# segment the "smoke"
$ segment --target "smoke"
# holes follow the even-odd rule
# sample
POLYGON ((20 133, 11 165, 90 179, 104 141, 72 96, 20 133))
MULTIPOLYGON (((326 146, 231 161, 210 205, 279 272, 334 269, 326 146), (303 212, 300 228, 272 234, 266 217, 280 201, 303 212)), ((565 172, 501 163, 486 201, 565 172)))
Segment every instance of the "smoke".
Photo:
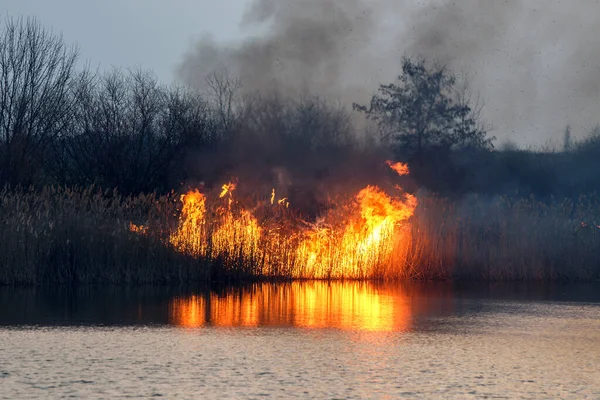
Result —
POLYGON ((520 143, 546 143, 549 139, 560 146, 560 136, 569 122, 580 137, 585 134, 599 121, 596 116, 599 105, 600 66, 600 26, 597 12, 600 2, 592 0, 571 1, 515 0, 496 1, 463 0, 443 2, 420 10, 412 17, 411 37, 397 37, 408 40, 407 53, 423 55, 449 65, 455 71, 469 72, 473 89, 479 91, 486 100, 485 117, 494 126, 497 136, 520 143))
MULTIPOLYGON (((378 77, 370 64, 378 57, 382 60, 386 58, 371 52, 371 45, 379 41, 379 12, 385 9, 384 4, 393 5, 393 0, 376 0, 377 8, 365 0, 287 0, 283 1, 267 0, 256 0, 251 3, 240 25, 251 34, 243 43, 220 44, 208 36, 200 40, 188 53, 178 69, 178 75, 186 84, 203 88, 205 75, 215 69, 227 68, 229 72, 240 77, 246 90, 277 91, 290 94, 310 93, 350 102, 369 98, 355 94, 368 87, 368 92, 377 87, 378 77)), ((399 66, 399 59, 394 63, 399 66)))
POLYGON ((500 141, 510 140, 518 144, 561 144, 560 137, 566 125, 571 124, 575 137, 585 135, 598 121, 600 79, 600 27, 597 0, 519 0, 487 1, 483 0, 429 1, 424 4, 400 0, 253 0, 240 23, 249 36, 240 43, 219 43, 207 36, 188 51, 178 69, 178 77, 187 84, 202 88, 205 75, 212 70, 225 67, 241 77, 247 90, 278 90, 286 93, 307 92, 325 95, 348 104, 367 102, 379 83, 389 83, 399 74, 401 55, 421 55, 447 64, 458 74, 469 74, 472 90, 482 96, 486 103, 483 115, 500 141))

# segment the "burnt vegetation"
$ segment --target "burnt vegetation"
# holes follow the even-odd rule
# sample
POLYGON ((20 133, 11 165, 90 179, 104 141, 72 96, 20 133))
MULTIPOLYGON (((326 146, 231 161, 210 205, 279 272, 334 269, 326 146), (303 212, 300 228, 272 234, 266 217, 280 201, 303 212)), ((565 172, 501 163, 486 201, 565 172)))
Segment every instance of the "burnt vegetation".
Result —
POLYGON ((354 111, 319 96, 290 96, 274 91, 245 91, 244 82, 220 69, 207 75, 203 92, 184 87, 162 85, 149 70, 115 70, 99 73, 77 67, 78 51, 31 19, 6 19, 0 29, 0 187, 0 283, 146 283, 258 278, 257 269, 238 267, 233 274, 226 265, 213 265, 176 253, 148 235, 136 235, 127 228, 130 221, 169 228, 176 222, 176 192, 189 187, 215 188, 234 176, 240 180, 240 194, 267 193, 274 187, 308 220, 317 218, 336 196, 350 193, 367 184, 390 184, 382 163, 389 158, 408 163, 411 172, 402 185, 419 195, 420 205, 414 218, 411 269, 403 277, 421 279, 475 278, 480 279, 599 279, 600 268, 597 250, 600 243, 599 203, 595 193, 600 189, 600 132, 597 128, 584 140, 574 141, 568 128, 562 149, 522 149, 509 145, 497 148, 480 116, 482 106, 448 68, 421 58, 404 58, 397 81, 380 86, 367 105, 354 104, 354 111), (356 123, 365 116, 369 124, 356 123))

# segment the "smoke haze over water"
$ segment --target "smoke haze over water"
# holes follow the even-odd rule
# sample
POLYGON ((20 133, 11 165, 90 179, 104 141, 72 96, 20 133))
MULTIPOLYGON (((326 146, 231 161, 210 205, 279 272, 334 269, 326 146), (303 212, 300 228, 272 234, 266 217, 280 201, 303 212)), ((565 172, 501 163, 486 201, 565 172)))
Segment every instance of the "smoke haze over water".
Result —
POLYGON ((593 0, 560 1, 526 0, 485 1, 481 0, 429 1, 425 5, 403 0, 252 0, 240 24, 250 35, 242 43, 218 43, 207 37, 201 40, 186 54, 178 69, 179 78, 185 83, 201 87, 206 74, 215 68, 225 67, 242 78, 246 90, 306 91, 326 95, 345 102, 367 102, 379 83, 389 83, 399 74, 401 55, 419 55, 448 64, 457 73, 467 72, 470 76, 472 89, 485 99, 484 117, 493 127, 492 133, 501 141, 509 139, 520 144, 543 144, 551 140, 557 144, 567 123, 571 124, 575 136, 583 136, 598 122, 600 73, 600 2, 593 0))

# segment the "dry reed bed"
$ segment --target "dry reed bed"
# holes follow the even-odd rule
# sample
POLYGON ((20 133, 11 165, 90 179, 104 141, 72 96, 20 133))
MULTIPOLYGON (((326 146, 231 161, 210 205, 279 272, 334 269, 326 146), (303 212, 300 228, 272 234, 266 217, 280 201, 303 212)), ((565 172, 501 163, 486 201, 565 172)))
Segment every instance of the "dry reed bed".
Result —
POLYGON ((576 201, 551 199, 544 202, 531 198, 514 199, 473 197, 468 201, 454 203, 434 198, 423 198, 413 221, 413 248, 411 262, 417 265, 418 277, 427 278, 446 278, 503 281, 536 281, 581 280, 587 281, 600 279, 600 198, 596 196, 582 196, 576 201))
MULTIPOLYGON (((291 278, 302 266, 293 264, 293 249, 265 251, 248 259, 238 251, 245 243, 233 243, 227 253, 214 258, 188 256, 167 245, 165 239, 177 226, 178 198, 172 194, 167 196, 147 195, 124 197, 113 191, 105 192, 93 188, 71 189, 47 187, 40 191, 28 190, 5 190, 0 193, 0 284, 47 284, 92 283, 134 284, 149 283, 186 283, 212 280, 237 280, 291 278), (267 254, 283 254, 277 269, 264 273, 267 254), (148 226, 147 234, 141 235, 128 229, 130 221, 148 226)), ((575 202, 569 200, 541 202, 531 198, 518 200, 474 198, 457 203, 432 197, 421 198, 410 228, 412 239, 408 247, 393 259, 394 265, 379 265, 369 279, 420 279, 529 280, 600 280, 600 198, 590 195, 575 202)), ((306 272, 302 277, 311 278, 306 272)))
POLYGON ((119 284, 173 282, 191 280, 206 280, 204 268, 198 268, 198 261, 178 253, 162 244, 156 237, 137 235, 129 231, 129 221, 151 221, 157 227, 168 227, 175 210, 175 204, 170 196, 143 195, 125 198, 114 192, 103 192, 92 187, 84 189, 68 189, 48 187, 40 191, 28 190, 3 190, 0 194, 0 284, 15 284, 115 283, 119 284))

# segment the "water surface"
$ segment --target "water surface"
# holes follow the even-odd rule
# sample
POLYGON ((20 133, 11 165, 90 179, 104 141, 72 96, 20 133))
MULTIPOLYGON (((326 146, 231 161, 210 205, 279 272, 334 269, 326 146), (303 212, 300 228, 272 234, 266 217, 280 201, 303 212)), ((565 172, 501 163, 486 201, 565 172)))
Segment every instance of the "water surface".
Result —
POLYGON ((378 398, 383 397, 438 398, 600 398, 600 285, 541 286, 515 285, 481 285, 461 288, 451 284, 395 284, 306 282, 283 285, 262 284, 242 287, 187 290, 145 289, 0 289, 0 398, 162 396, 169 398, 236 398, 243 397, 378 398))

